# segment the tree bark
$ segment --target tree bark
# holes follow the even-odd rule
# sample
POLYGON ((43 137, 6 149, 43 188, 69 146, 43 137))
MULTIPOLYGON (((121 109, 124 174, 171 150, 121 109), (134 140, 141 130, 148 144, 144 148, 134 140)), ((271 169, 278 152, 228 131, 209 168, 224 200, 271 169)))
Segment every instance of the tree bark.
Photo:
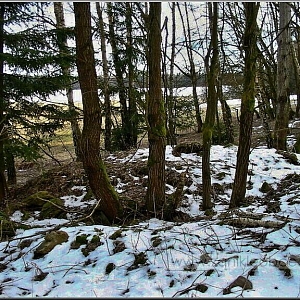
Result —
POLYGON ((238 207, 244 199, 246 191, 246 187, 248 171, 252 129, 253 118, 255 103, 255 83, 256 71, 257 49, 257 15, 259 8, 259 3, 243 2, 246 20, 243 45, 245 53, 244 82, 241 106, 240 125, 239 146, 237 156, 237 162, 232 194, 230 202, 230 208, 238 207))
POLYGON ((203 195, 203 200, 202 209, 204 210, 212 208, 213 205, 211 199, 211 188, 210 151, 212 142, 212 138, 216 114, 217 108, 217 91, 219 71, 219 66, 218 59, 219 61, 218 38, 218 3, 214 1, 212 10, 212 3, 207 4, 210 6, 210 15, 209 17, 211 21, 211 44, 208 51, 206 58, 206 63, 208 83, 208 91, 207 104, 206 117, 205 122, 203 128, 203 144, 202 167, 203 195), (209 59, 212 51, 211 61, 209 66, 209 59))
MULTIPOLYGON (((189 76, 191 80, 193 100, 195 109, 197 126, 197 131, 198 133, 202 132, 203 121, 202 121, 200 109, 198 96, 197 93, 197 82, 198 78, 196 70, 193 56, 191 32, 189 20, 187 17, 187 30, 184 24, 184 18, 182 13, 180 7, 179 3, 177 2, 178 11, 179 11, 183 27, 183 32, 184 30, 186 48, 190 65, 190 71, 189 76)), ((188 14, 187 9, 187 3, 185 3, 184 2, 186 15, 188 14)))
MULTIPOLYGON (((80 152, 80 145, 79 145, 81 137, 81 130, 77 120, 77 114, 76 109, 74 103, 72 83, 69 81, 69 86, 66 90, 68 102, 68 106, 71 116, 71 120, 70 122, 72 131, 73 143, 75 150, 76 157, 78 161, 82 161, 82 156, 80 152)), ((54 11, 56 19, 56 23, 57 28, 62 30, 66 29, 63 8, 63 2, 54 2, 54 11)), ((62 32, 57 36, 59 49, 61 55, 70 55, 68 48, 67 37, 62 32)), ((71 68, 70 64, 64 62, 61 66, 63 75, 67 76, 71 76, 71 68)))
POLYGON ((148 55, 149 77, 149 88, 148 111, 148 123, 149 127, 148 132, 149 149, 148 166, 149 170, 148 181, 148 187, 146 197, 146 207, 148 212, 155 213, 157 218, 165 203, 165 157, 166 139, 165 116, 165 111, 162 97, 161 82, 161 8, 161 3, 155 2, 150 2, 148 33, 148 55))
MULTIPOLYGON (((4 128, 5 120, 4 111, 5 107, 4 92, 4 61, 3 56, 0 59, 0 203, 2 206, 5 202, 5 200, 7 193, 7 184, 5 176, 5 169, 4 148, 4 141, 6 136, 5 131, 5 126, 4 128)), ((1 3, 0 6, 0 54, 4 54, 4 23, 5 7, 6 3, 1 3)))
POLYGON ((109 82, 109 73, 107 57, 106 44, 104 25, 103 17, 102 14, 103 10, 100 6, 100 2, 96 2, 96 8, 99 21, 99 27, 101 47, 101 51, 103 68, 103 80, 104 78, 103 87, 104 98, 105 114, 105 136, 104 140, 105 144, 105 149, 109 151, 112 149, 111 137, 112 133, 111 131, 112 129, 111 105, 110 99, 109 82))
POLYGON ((277 79, 277 106, 275 126, 274 133, 274 145, 277 150, 286 150, 287 144, 288 126, 290 105, 289 98, 290 94, 289 83, 289 74, 291 65, 290 60, 291 55, 290 50, 290 40, 291 42, 289 23, 291 19, 291 11, 289 3, 283 2, 279 2, 279 19, 280 27, 279 25, 278 46, 278 56, 277 79))
POLYGON ((171 12, 172 16, 172 30, 171 53, 170 64, 169 85, 169 94, 167 107, 168 109, 168 138, 169 142, 172 146, 177 144, 176 134, 175 133, 176 127, 175 114, 174 109, 175 111, 174 87, 174 69, 175 53, 176 31, 176 12, 175 7, 176 9, 176 3, 172 2, 171 12))
POLYGON ((132 3, 126 2, 126 26, 127 36, 126 51, 128 62, 128 122, 126 125, 126 130, 129 147, 135 146, 137 145, 138 127, 137 109, 135 92, 134 89, 134 66, 133 61, 134 55, 133 51, 132 24, 132 3))
POLYGON ((101 111, 98 94, 97 79, 95 64, 94 52, 92 40, 90 3, 86 2, 74 2, 75 22, 76 58, 79 80, 82 95, 83 109, 84 115, 82 137, 81 143, 83 158, 83 165, 88 178, 91 189, 96 198, 100 201, 99 208, 110 222, 114 222, 122 217, 122 208, 119 202, 118 195, 111 184, 101 157, 100 150, 101 116, 101 111))

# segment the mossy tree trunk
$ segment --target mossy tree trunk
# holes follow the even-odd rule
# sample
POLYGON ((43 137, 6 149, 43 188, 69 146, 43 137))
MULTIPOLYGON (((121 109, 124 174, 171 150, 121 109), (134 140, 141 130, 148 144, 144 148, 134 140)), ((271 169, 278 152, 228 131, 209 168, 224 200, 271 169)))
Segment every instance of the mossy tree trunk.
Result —
POLYGON ((235 175, 232 194, 230 202, 230 208, 238 207, 244 199, 246 191, 246 187, 248 171, 252 129, 253 118, 255 103, 255 85, 256 71, 257 49, 257 16, 260 4, 257 2, 244 2, 243 5, 244 5, 246 21, 244 35, 243 46, 245 54, 244 79, 243 88, 241 107, 240 124, 239 146, 237 156, 236 170, 235 175))
POLYGON ((212 3, 214 4, 208 3, 209 7, 209 13, 211 32, 211 41, 209 49, 205 59, 207 72, 208 84, 208 89, 207 106, 205 122, 203 128, 203 144, 202 167, 203 195, 203 200, 202 209, 204 210, 212 208, 213 205, 211 199, 211 188, 210 151, 212 142, 212 138, 217 108, 217 91, 219 71, 219 67, 218 32, 218 2, 212 3))
POLYGON ((278 55, 277 78, 277 106, 275 126, 274 133, 274 145, 277 150, 286 150, 287 145, 288 125, 289 117, 290 105, 289 96, 290 98, 289 80, 290 66, 291 68, 290 58, 291 60, 290 43, 291 40, 290 35, 290 27, 289 23, 291 19, 291 9, 289 3, 281 2, 279 4, 279 22, 278 45, 278 55))
POLYGON ((148 181, 148 186, 146 196, 146 208, 148 212, 153 213, 158 217, 165 203, 165 157, 166 139, 165 116, 164 104, 162 99, 161 74, 161 3, 157 2, 150 2, 148 32, 148 57, 149 81, 148 116, 148 133, 149 149, 148 166, 149 170, 148 181))
MULTIPOLYGON (((80 145, 79 145, 81 137, 81 130, 77 118, 78 113, 77 112, 74 103, 72 83, 70 80, 69 85, 66 89, 68 102, 68 106, 71 116, 71 120, 70 122, 72 131, 73 143, 75 150, 76 157, 78 161, 82 161, 82 156, 80 152, 80 145)), ((63 8, 63 2, 54 2, 54 11, 56 19, 56 27, 59 29, 65 30, 66 28, 64 15, 63 8)), ((62 32, 60 32, 57 37, 59 49, 60 53, 69 56, 70 54, 69 49, 68 51, 67 35, 62 32)), ((71 64, 66 61, 61 64, 62 71, 65 76, 71 76, 71 64)))
POLYGON ((90 2, 74 2, 75 24, 76 56, 76 61, 78 72, 80 86, 82 95, 83 111, 84 115, 82 137, 81 143, 83 158, 83 165, 89 181, 89 184, 96 198, 100 200, 99 208, 111 223, 122 217, 122 208, 119 201, 118 196, 110 182, 104 163, 101 157, 100 150, 101 116, 101 111, 98 94, 97 79, 95 64, 94 51, 92 41, 90 2))

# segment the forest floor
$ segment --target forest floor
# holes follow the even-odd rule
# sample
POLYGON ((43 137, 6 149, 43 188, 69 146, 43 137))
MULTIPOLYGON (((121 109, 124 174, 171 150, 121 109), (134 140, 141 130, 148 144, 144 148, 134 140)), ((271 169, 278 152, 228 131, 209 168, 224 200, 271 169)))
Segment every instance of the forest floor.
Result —
MULTIPOLYGON (((289 156, 266 148, 260 119, 254 119, 252 149, 250 159, 246 198, 241 209, 228 210, 235 169, 237 145, 213 145, 211 154, 214 209, 212 213, 207 215, 199 209, 202 199, 201 156, 196 153, 175 154, 172 146, 167 146, 166 157, 166 192, 171 195, 178 185, 181 173, 186 172, 186 181, 181 204, 178 210, 181 214, 171 221, 148 219, 137 209, 144 199, 147 182, 147 141, 143 141, 139 149, 102 154, 112 183, 126 207, 128 214, 122 225, 107 226, 97 223, 97 219, 88 217, 97 202, 90 193, 81 163, 75 161, 71 138, 63 132, 57 143, 53 146, 51 154, 55 159, 46 156, 35 163, 17 162, 18 184, 10 188, 8 218, 14 222, 13 232, 6 236, 2 215, 1 220, 0 265, 0 297, 9 297, 192 297, 299 297, 300 293, 300 217, 300 155, 289 156), (41 191, 61 200, 57 204, 60 214, 45 217, 44 202, 38 207, 25 207, 23 203, 28 203, 28 197, 41 191), (39 246, 51 243, 50 233, 58 233, 64 238, 44 253, 39 246)), ((179 135, 178 143, 201 142, 201 134, 191 132, 179 135)), ((289 146, 291 150, 294 142, 298 120, 294 120, 290 125, 289 146)), ((41 200, 45 194, 38 194, 37 200, 41 200)), ((50 214, 54 213, 54 205, 50 214)))

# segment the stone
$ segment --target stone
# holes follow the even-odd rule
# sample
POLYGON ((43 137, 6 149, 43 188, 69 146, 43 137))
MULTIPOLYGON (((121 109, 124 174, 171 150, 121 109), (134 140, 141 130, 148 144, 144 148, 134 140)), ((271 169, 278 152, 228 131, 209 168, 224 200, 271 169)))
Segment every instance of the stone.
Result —
POLYGON ((66 232, 62 231, 53 231, 51 232, 46 234, 44 241, 41 244, 35 251, 34 253, 34 257, 35 259, 43 257, 50 252, 58 245, 63 243, 64 242, 68 241, 69 236, 68 235, 66 232))

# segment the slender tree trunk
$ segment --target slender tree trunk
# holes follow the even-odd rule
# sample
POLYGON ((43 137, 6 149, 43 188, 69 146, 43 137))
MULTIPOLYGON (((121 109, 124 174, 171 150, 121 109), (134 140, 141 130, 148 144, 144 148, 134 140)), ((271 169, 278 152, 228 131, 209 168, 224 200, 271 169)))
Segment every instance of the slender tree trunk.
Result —
MULTIPOLYGON (((114 28, 115 24, 112 6, 112 2, 108 2, 107 5, 108 11, 107 9, 109 24, 109 34, 110 42, 112 49, 112 53, 115 70, 116 74, 116 78, 118 87, 119 97, 121 109, 121 114, 122 130, 121 139, 119 143, 121 147, 121 150, 126 150, 133 146, 132 143, 132 133, 130 112, 129 111, 130 109, 127 104, 127 100, 128 96, 123 78, 123 72, 121 66, 123 63, 121 60, 117 44, 116 36, 114 28)), ((134 107, 131 102, 131 111, 134 107)))
MULTIPOLYGON (((5 107, 4 92, 4 60, 2 55, 0 61, 0 205, 4 205, 7 192, 7 184, 5 176, 5 170, 4 147, 4 141, 6 136, 5 132, 5 126, 4 128, 5 120, 4 111, 5 107)), ((4 23, 5 7, 6 3, 1 3, 0 6, 0 54, 4 54, 4 23)))
POLYGON ((110 94, 109 87, 109 73, 107 57, 106 44, 105 32, 104 27, 104 23, 102 14, 103 10, 100 6, 100 2, 96 2, 96 8, 99 21, 99 27, 101 46, 101 50, 103 69, 103 77, 104 81, 103 90, 104 95, 105 117, 105 149, 109 151, 112 149, 111 138, 112 123, 111 110, 110 94))
MULTIPOLYGON (((71 127, 72 131, 73 143, 75 150, 76 157, 78 161, 82 161, 82 156, 80 152, 80 145, 79 145, 81 137, 81 130, 77 118, 78 112, 77 114, 76 109, 74 103, 72 83, 70 81, 69 86, 66 90, 69 110, 71 114, 71 127)), ((63 2, 54 2, 54 11, 56 19, 56 25, 58 29, 65 29, 65 21, 63 9, 63 2)), ((70 55, 68 48, 67 39, 66 35, 60 33, 57 38, 58 38, 59 51, 63 56, 63 54, 70 55)), ((70 64, 63 63, 61 67, 62 71, 65 76, 71 76, 71 68, 70 64)))
POLYGON ((122 208, 119 202, 118 195, 111 184, 101 157, 100 150, 101 116, 101 111, 98 94, 97 77, 95 67, 94 51, 92 42, 91 21, 90 2, 74 2, 75 24, 76 56, 76 61, 82 97, 84 115, 82 137, 81 143, 83 158, 83 165, 88 178, 91 189, 97 199, 100 200, 99 207, 107 219, 111 222, 113 222, 122 217, 122 208))
POLYGON ((15 163, 15 159, 13 153, 10 152, 12 151, 6 151, 6 157, 7 175, 7 180, 8 184, 16 184, 17 180, 16 173, 15 163))
POLYGON ((214 2, 213 4, 209 3, 208 4, 210 7, 211 40, 211 44, 208 51, 206 59, 207 74, 208 80, 208 91, 206 117, 205 122, 203 128, 203 144, 202 167, 203 193, 203 200, 202 209, 204 210, 212 208, 211 193, 210 155, 210 151, 212 142, 212 138, 216 114, 217 108, 217 88, 218 84, 217 82, 219 74, 219 67, 218 59, 219 61, 218 40, 218 3, 214 2), (211 62, 209 66, 209 61, 211 53, 212 52, 211 62))
POLYGON ((290 29, 289 23, 291 19, 291 11, 289 3, 283 2, 279 2, 279 19, 280 25, 278 39, 278 56, 277 79, 277 106, 275 126, 274 135, 274 145, 277 150, 286 150, 287 144, 288 126, 290 106, 290 102, 289 98, 290 94, 289 83, 289 75, 290 71, 289 68, 291 67, 290 60, 291 53, 290 52, 290 29))
POLYGON ((165 157, 166 139, 165 116, 164 104, 162 99, 161 80, 161 6, 161 2, 150 2, 148 33, 148 55, 149 77, 149 88, 148 111, 148 121, 149 127, 148 131, 149 149, 148 166, 149 170, 148 181, 148 187, 146 197, 146 207, 148 212, 155 213, 157 218, 165 203, 165 157))
POLYGON ((172 2, 171 12, 172 16, 172 30, 171 53, 170 64, 169 85, 169 91, 168 106, 167 104, 168 110, 168 139, 170 144, 172 145, 176 145, 177 141, 175 132, 176 128, 175 115, 174 111, 175 107, 174 90, 174 71, 175 53, 176 31, 176 20, 175 22, 176 16, 176 3, 172 2))
MULTIPOLYGON (((234 143, 234 130, 232 120, 232 116, 231 109, 227 102, 224 98, 223 96, 222 85, 223 87, 222 80, 222 75, 219 75, 220 79, 218 82, 218 98, 221 104, 222 115, 225 128, 226 139, 227 143, 234 143)), ((223 57, 223 61, 225 61, 226 55, 224 47, 224 43, 220 42, 220 49, 223 57)), ((223 41, 223 35, 224 27, 225 23, 223 18, 222 23, 222 25, 220 31, 220 41, 223 41)), ((222 70, 220 70, 220 74, 224 74, 225 66, 225 62, 223 62, 222 70)), ((224 11, 224 1, 222 4, 224 11)))
POLYGON ((134 68, 133 59, 134 53, 133 53, 132 22, 132 3, 126 2, 126 21, 127 39, 126 50, 128 62, 128 123, 126 126, 126 133, 129 147, 136 146, 137 144, 138 127, 137 116, 137 110, 136 99, 134 88, 134 68))
POLYGON ((241 106, 240 125, 239 146, 237 156, 237 162, 232 194, 230 202, 230 208, 238 207, 245 198, 249 160, 251 141, 252 127, 255 102, 255 83, 256 71, 257 49, 257 21, 256 21, 259 8, 259 3, 251 2, 243 2, 245 10, 246 21, 245 28, 243 46, 245 53, 244 82, 241 106))
MULTIPOLYGON (((190 77, 192 85, 192 92, 194 105, 195 109, 197 126, 197 131, 199 134, 202 130, 203 122, 201 116, 199 101, 197 93, 197 81, 198 79, 194 61, 192 47, 192 43, 191 32, 189 20, 187 17, 187 30, 185 27, 184 18, 182 13, 180 7, 179 3, 177 2, 178 11, 179 11, 183 27, 183 32, 184 30, 186 48, 190 65, 190 77)), ((188 14, 187 9, 187 3, 185 3, 184 2, 186 15, 188 14)))

